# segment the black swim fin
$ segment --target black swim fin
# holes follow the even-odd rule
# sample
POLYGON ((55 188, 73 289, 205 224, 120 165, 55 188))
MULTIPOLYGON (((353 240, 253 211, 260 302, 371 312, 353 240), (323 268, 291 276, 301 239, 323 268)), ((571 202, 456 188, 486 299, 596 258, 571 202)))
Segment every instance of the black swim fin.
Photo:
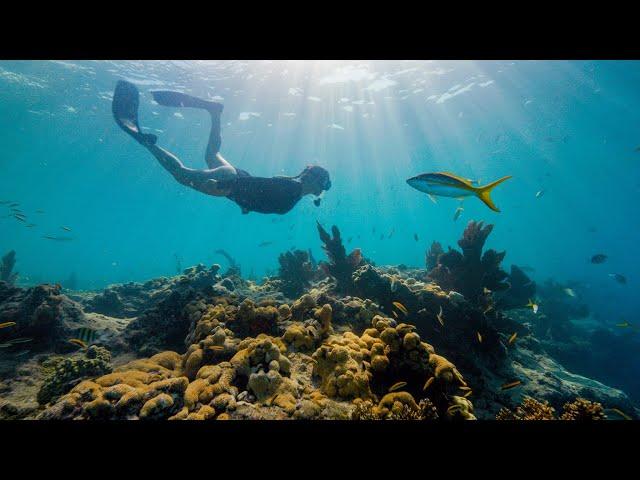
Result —
POLYGON ((143 144, 155 144, 157 141, 157 136, 150 134, 145 134, 141 132, 138 122, 139 92, 135 85, 129 82, 120 80, 117 84, 114 93, 112 104, 112 110, 116 123, 127 133, 139 142, 143 144))
POLYGON ((223 106, 221 103, 205 100, 183 93, 171 91, 152 91, 151 93, 155 101, 162 106, 175 107, 183 107, 204 109, 213 114, 219 114, 223 111, 223 106))

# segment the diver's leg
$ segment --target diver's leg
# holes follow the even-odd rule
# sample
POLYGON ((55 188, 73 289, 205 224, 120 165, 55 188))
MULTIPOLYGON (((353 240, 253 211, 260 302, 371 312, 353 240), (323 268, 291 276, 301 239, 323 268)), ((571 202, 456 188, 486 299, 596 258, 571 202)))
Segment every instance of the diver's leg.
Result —
POLYGON ((185 167, 177 157, 166 150, 156 145, 146 145, 147 149, 151 152, 161 165, 180 183, 197 189, 204 180, 202 173, 202 171, 199 171, 185 167))
POLYGON ((115 120, 119 127, 141 144, 146 145, 152 145, 156 143, 157 137, 152 134, 143 134, 140 129, 138 122, 139 92, 137 88, 132 83, 120 80, 117 84, 114 93, 112 104, 112 110, 115 120))
POLYGON ((223 105, 219 103, 201 99, 193 96, 178 92, 168 91, 151 91, 156 102, 163 106, 195 108, 203 109, 209 112, 211 119, 211 126, 208 143, 205 153, 205 160, 210 170, 220 167, 233 168, 231 164, 224 159, 219 153, 221 145, 221 116, 223 109, 223 105))

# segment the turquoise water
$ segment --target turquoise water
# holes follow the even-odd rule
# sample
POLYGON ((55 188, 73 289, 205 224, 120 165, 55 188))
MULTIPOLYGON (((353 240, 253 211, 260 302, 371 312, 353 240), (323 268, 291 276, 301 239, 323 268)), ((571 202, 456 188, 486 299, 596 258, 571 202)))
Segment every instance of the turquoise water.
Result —
POLYGON ((377 263, 424 266, 425 251, 434 239, 452 247, 471 218, 496 224, 487 246, 508 252, 504 263, 534 267, 533 279, 583 282, 576 290, 605 321, 633 320, 640 306, 636 292, 640 237, 636 204, 640 187, 640 88, 640 63, 616 61, 372 61, 174 61, 1 61, 0 66, 0 199, 18 202, 28 221, 7 217, 8 206, 0 205, 0 252, 16 249, 20 283, 63 282, 75 271, 80 289, 96 289, 111 284, 176 274, 176 254, 183 268, 199 262, 227 264, 215 251, 223 248, 239 261, 245 276, 261 277, 278 269, 277 255, 290 248, 312 249, 316 259, 324 259, 314 222, 339 226, 350 247, 360 247, 364 255, 377 263), (317 208, 307 196, 287 215, 241 214, 239 207, 227 199, 210 197, 180 185, 140 146, 118 128, 111 115, 111 94, 118 79, 133 81, 141 91, 140 124, 190 167, 205 168, 203 156, 209 129, 208 114, 199 110, 165 108, 152 103, 150 89, 172 89, 224 102, 222 154, 233 164, 258 176, 295 175, 311 162, 329 169, 333 185, 317 208), (486 183, 506 175, 514 176, 492 193, 501 213, 492 212, 475 198, 465 199, 462 217, 452 220, 459 201, 442 197, 436 204, 404 182, 407 178, 428 171, 448 171, 486 183), (590 264, 589 257, 602 252, 610 257, 603 265, 590 264), (628 285, 617 284, 608 273, 626 275, 628 285), (70 241, 51 241, 42 235, 70 237, 70 241))

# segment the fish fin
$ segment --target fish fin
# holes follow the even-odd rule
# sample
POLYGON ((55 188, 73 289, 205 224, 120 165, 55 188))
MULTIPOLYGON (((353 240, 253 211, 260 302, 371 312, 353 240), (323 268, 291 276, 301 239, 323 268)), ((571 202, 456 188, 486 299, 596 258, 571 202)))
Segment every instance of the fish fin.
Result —
POLYGON ((435 204, 437 204, 437 201, 435 197, 431 194, 427 194, 427 195, 431 201, 435 204))
POLYGON ((500 212, 500 211, 491 199, 490 194, 493 188, 512 177, 513 176, 506 176, 485 186, 475 188, 474 190, 478 198, 484 203, 491 209, 496 212, 500 212))

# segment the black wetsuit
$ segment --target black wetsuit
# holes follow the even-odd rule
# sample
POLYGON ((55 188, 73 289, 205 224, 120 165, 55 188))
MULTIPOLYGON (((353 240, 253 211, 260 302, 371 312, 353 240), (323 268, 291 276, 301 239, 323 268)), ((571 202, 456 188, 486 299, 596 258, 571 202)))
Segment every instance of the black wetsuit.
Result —
POLYGON ((238 177, 231 180, 218 182, 222 188, 231 188, 231 193, 226 197, 233 201, 241 207, 243 214, 252 211, 262 213, 270 213, 283 214, 290 211, 302 197, 302 187, 300 182, 294 179, 285 177, 276 177, 270 178, 250 176, 247 172, 237 169, 238 177))

